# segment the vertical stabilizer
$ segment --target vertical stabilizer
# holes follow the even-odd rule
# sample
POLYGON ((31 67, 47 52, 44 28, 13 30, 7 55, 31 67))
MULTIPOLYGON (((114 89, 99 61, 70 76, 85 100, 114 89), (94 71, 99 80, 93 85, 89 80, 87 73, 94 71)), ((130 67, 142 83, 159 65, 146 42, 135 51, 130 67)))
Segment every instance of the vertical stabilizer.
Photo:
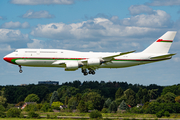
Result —
POLYGON ((158 39, 147 48, 142 52, 144 53, 168 53, 169 50, 176 34, 176 31, 168 31, 158 39))

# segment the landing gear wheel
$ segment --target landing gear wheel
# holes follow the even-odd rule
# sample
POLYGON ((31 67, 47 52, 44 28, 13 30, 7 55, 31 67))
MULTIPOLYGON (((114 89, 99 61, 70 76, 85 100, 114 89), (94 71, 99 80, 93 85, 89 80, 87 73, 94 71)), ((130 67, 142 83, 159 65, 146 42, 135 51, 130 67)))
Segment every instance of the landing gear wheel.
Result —
POLYGON ((18 71, 21 73, 24 71, 20 70, 18 71))
POLYGON ((86 72, 83 73, 85 77, 87 75, 89 74, 86 72))
POLYGON ((95 73, 95 71, 93 71, 92 74, 93 76, 95 73))
POLYGON ((86 69, 82 69, 82 74, 83 72, 84 76, 88 75, 88 73, 86 69))
POLYGON ((20 71, 19 69, 19 73, 22 73, 23 72, 22 69, 21 65, 19 65, 20 71))

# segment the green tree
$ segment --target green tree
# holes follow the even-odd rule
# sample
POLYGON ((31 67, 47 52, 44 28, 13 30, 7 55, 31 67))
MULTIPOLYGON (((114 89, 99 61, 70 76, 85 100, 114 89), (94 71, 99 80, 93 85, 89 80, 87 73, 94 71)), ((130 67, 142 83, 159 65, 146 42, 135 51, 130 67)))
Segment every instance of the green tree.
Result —
POLYGON ((111 103, 112 102, 110 98, 108 98, 105 102, 103 107, 105 108, 109 108, 109 107, 111 103))
POLYGON ((39 101, 39 97, 35 94, 30 94, 25 98, 24 102, 38 102, 39 101))
POLYGON ((115 95, 115 99, 120 98, 124 95, 124 92, 121 87, 116 91, 115 95))
POLYGON ((19 117, 21 112, 21 110, 16 108, 11 108, 7 111, 6 116, 9 117, 19 117))
POLYGON ((71 97, 68 102, 68 108, 73 110, 74 108, 75 110, 78 105, 77 98, 75 97, 71 97))
POLYGON ((48 103, 44 103, 42 107, 41 106, 41 111, 46 112, 47 112, 51 111, 50 104, 48 103))
POLYGON ((148 92, 148 90, 147 89, 143 89, 142 91, 143 95, 142 103, 146 104, 144 103, 149 102, 150 98, 148 92))
POLYGON ((125 102, 123 101, 125 100, 123 100, 120 105, 119 108, 121 110, 125 110, 129 108, 125 102))
POLYGON ((87 106, 88 104, 87 108, 93 108, 99 110, 101 110, 103 107, 103 103, 104 103, 102 98, 100 94, 96 92, 90 92, 86 94, 85 93, 82 97, 82 99, 86 104, 87 106))
POLYGON ((75 96, 79 91, 79 89, 74 87, 63 85, 65 86, 60 87, 57 91, 58 92, 58 96, 61 102, 62 101, 64 104, 65 102, 66 96, 70 98, 71 96, 75 96))
POLYGON ((150 99, 156 99, 158 95, 158 89, 152 89, 148 91, 148 93, 150 97, 150 99))
POLYGON ((102 118, 102 116, 101 112, 100 112, 97 110, 93 110, 89 115, 90 118, 102 118))
POLYGON ((124 93, 126 97, 127 100, 126 101, 127 104, 133 107, 134 106, 136 105, 136 99, 135 95, 136 95, 134 91, 131 89, 127 89, 124 93))
POLYGON ((6 97, 4 95, 5 88, 3 88, 0 92, 0 103, 1 105, 5 105, 7 101, 6 97))
POLYGON ((110 105, 108 110, 110 111, 108 112, 116 112, 117 110, 117 105, 115 101, 112 101, 110 105))
POLYGON ((180 103, 180 96, 177 96, 175 99, 176 102, 180 103))
POLYGON ((51 97, 50 101, 50 105, 54 102, 58 101, 59 100, 58 96, 58 92, 56 91, 54 91, 51 97))
POLYGON ((157 98, 157 102, 162 103, 174 103, 175 101, 176 95, 173 93, 169 92, 164 95, 161 95, 161 96, 157 98))
POLYGON ((55 109, 60 109, 60 106, 64 104, 63 103, 59 101, 55 102, 54 101, 51 105, 52 108, 55 109))
POLYGON ((77 108, 80 112, 87 112, 88 109, 87 108, 84 101, 82 100, 81 100, 78 105, 77 108))

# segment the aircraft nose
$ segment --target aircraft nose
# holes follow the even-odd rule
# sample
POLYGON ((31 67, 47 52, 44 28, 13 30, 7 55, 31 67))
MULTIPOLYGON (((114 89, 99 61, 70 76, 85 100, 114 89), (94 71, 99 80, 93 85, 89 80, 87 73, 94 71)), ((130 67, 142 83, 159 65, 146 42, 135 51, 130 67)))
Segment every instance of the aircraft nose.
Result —
POLYGON ((10 58, 5 56, 3 59, 7 62, 14 64, 16 64, 12 62, 12 59, 14 58, 10 58))

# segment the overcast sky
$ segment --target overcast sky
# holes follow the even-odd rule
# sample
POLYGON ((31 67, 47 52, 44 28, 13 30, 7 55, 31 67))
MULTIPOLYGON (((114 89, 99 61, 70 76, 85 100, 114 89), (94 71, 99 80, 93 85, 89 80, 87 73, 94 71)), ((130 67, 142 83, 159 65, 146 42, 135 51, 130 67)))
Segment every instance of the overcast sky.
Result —
POLYGON ((126 82, 134 84, 140 84, 147 85, 151 84, 168 85, 179 84, 180 78, 180 4, 180 0, 102 0, 0 0, 0 80, 0 85, 36 84, 40 81, 45 80, 59 81, 59 83, 70 82, 75 80, 86 81, 94 80, 101 81, 113 81, 126 82), (167 31, 177 31, 177 34, 169 52, 172 53, 178 53, 171 60, 165 61, 127 68, 111 69, 98 69, 95 75, 82 76, 81 70, 70 72, 63 71, 65 70, 61 68, 41 68, 23 67, 23 73, 19 74, 19 67, 8 63, 3 60, 4 56, 18 48, 46 48, 67 49, 80 51, 109 52, 124 52, 132 50, 139 52, 143 50, 167 31))

